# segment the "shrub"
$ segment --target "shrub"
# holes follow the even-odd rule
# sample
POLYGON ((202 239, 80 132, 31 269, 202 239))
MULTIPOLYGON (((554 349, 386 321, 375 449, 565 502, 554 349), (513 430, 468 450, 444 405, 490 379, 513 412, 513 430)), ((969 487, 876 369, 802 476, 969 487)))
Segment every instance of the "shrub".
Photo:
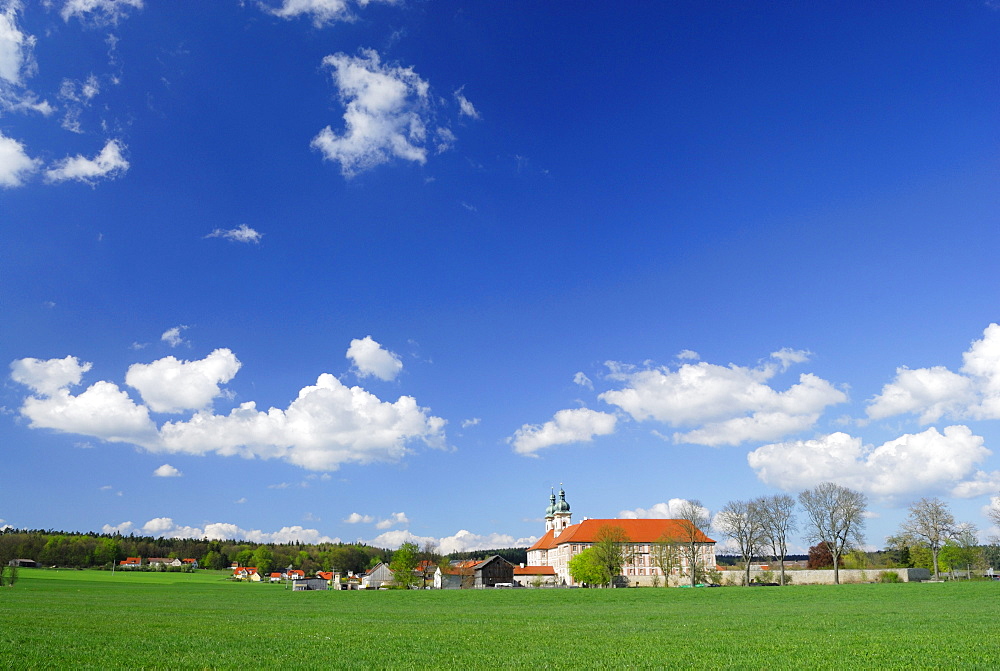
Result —
POLYGON ((898 583, 902 582, 899 575, 897 571, 883 571, 880 576, 879 582, 884 583, 898 583))

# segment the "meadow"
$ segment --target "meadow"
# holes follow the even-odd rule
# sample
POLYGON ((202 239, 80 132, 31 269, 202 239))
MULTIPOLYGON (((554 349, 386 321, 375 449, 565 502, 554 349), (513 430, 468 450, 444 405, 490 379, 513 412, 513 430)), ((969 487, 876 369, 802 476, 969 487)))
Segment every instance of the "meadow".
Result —
POLYGON ((0 663, 6 668, 259 668, 263 667, 410 668, 605 668, 609 667, 680 668, 998 668, 1000 648, 996 626, 1000 612, 1000 583, 886 584, 768 588, 683 589, 293 592, 277 585, 232 583, 221 572, 149 573, 22 569, 16 587, 0 589, 0 663))

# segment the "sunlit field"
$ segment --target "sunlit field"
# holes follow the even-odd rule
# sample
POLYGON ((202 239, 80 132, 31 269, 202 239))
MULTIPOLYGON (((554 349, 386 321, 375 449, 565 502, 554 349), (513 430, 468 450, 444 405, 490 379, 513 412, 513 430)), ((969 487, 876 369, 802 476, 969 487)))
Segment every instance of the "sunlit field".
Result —
POLYGON ((1000 611, 1000 583, 889 584, 760 588, 686 589, 292 592, 279 585, 231 583, 224 573, 147 573, 22 569, 16 587, 0 589, 0 659, 6 668, 150 668, 259 668, 263 667, 416 668, 586 667, 835 668, 971 667, 996 668, 1000 663, 996 625, 1000 611))

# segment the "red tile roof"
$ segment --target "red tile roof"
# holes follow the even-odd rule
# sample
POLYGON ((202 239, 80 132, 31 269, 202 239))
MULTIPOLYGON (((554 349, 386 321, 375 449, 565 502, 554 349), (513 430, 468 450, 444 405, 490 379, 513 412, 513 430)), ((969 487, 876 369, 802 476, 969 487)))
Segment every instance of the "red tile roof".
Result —
POLYGON ((520 575, 555 575, 555 569, 551 566, 528 566, 524 567, 515 567, 513 573, 515 576, 520 575))
MULTIPOLYGON (((632 543, 652 543, 667 538, 682 538, 686 535, 682 520, 670 519, 589 519, 567 527, 557 538, 551 529, 528 550, 545 549, 552 549, 564 543, 596 543, 599 530, 604 526, 615 526, 623 529, 632 543)), ((699 530, 696 535, 696 541, 702 543, 712 543, 716 542, 699 530)))
MULTIPOLYGON (((459 575, 463 573, 463 570, 467 572, 471 569, 473 569, 481 563, 483 563, 482 560, 464 560, 451 565, 451 566, 442 570, 443 573, 450 575, 459 575)), ((471 575, 471 573, 466 573, 467 575, 471 575)))

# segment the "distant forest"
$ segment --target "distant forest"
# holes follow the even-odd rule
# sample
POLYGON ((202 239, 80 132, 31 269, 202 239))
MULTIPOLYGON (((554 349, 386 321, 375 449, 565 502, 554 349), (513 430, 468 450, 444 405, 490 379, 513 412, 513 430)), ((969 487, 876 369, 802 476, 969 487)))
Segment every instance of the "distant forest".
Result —
MULTIPOLYGON (((152 557, 196 559, 202 569, 228 569, 234 561, 242 566, 256 566, 262 573, 291 566, 311 574, 319 570, 361 573, 380 562, 391 562, 393 551, 357 543, 283 544, 201 539, 181 539, 131 535, 83 533, 48 530, 25 530, 8 528, 0 532, 0 567, 15 558, 36 560, 40 565, 76 568, 111 568, 128 557, 142 557, 144 561, 152 557)), ((456 553, 441 557, 432 546, 424 546, 419 559, 433 561, 483 558, 498 554, 516 565, 526 561, 526 548, 512 548, 456 553)))

